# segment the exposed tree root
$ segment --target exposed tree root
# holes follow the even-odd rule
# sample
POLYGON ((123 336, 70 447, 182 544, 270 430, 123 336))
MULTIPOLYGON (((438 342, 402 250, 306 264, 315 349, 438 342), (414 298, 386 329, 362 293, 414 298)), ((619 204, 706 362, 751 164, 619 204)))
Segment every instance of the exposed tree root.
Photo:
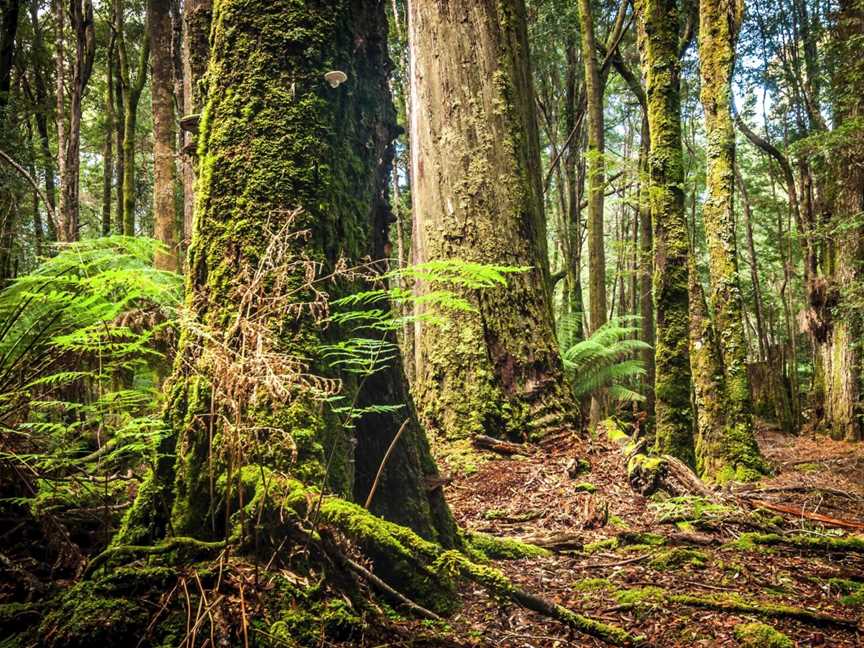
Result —
POLYGON ((82 579, 87 580, 103 565, 115 558, 121 557, 135 559, 139 557, 164 554, 179 548, 190 548, 196 551, 205 553, 225 549, 226 542, 208 542, 189 537, 180 537, 168 538, 164 543, 157 545, 122 545, 110 547, 95 557, 87 565, 82 574, 82 579))
POLYGON ((527 446, 497 439, 483 435, 476 435, 472 437, 472 444, 481 449, 486 450, 505 455, 527 454, 532 450, 527 446))
POLYGON ((774 533, 745 533, 739 537, 737 544, 741 549, 754 548, 758 545, 765 546, 786 546, 806 550, 845 553, 864 553, 864 536, 833 537, 819 536, 789 535, 782 535, 774 533))

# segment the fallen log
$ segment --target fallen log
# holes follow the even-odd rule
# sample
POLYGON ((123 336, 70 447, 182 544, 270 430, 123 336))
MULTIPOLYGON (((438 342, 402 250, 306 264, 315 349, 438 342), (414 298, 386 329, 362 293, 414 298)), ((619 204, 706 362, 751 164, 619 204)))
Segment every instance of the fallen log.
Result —
POLYGON ((847 529, 857 531, 864 531, 864 523, 856 521, 837 518, 830 516, 813 512, 809 512, 800 507, 783 505, 760 500, 748 500, 752 506, 790 515, 818 522, 826 526, 847 529))
POLYGON ((472 438, 472 442, 477 448, 508 456, 519 454, 528 454, 530 451, 530 447, 523 444, 518 444, 498 439, 484 435, 477 435, 472 438))

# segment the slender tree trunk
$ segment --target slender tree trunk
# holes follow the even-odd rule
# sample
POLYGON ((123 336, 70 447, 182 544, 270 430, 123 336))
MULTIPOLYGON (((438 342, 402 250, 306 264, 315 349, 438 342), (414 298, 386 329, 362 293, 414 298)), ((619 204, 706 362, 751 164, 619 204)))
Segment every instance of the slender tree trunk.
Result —
POLYGON ((57 212, 57 240, 63 242, 67 240, 67 225, 65 221, 68 210, 66 192, 64 188, 64 183, 68 173, 67 164, 68 132, 66 118, 66 88, 67 84, 66 73, 65 35, 66 31, 66 9, 64 0, 53 0, 56 27, 55 64, 55 99, 56 103, 55 116, 57 131, 57 165, 60 182, 60 188, 57 212))
MULTIPOLYGON (((79 234, 80 145, 83 96, 91 76, 95 54, 95 35, 93 19, 93 6, 91 0, 71 0, 69 18, 75 42, 75 48, 69 87, 68 129, 62 142, 63 148, 63 163, 61 167, 61 192, 59 210, 60 228, 57 236, 62 241, 69 242, 78 240, 79 234)), ((63 79, 58 79, 58 109, 62 98, 60 87, 63 79)), ((62 60, 58 65, 58 75, 63 76, 63 65, 62 60)), ((58 59, 63 56, 62 47, 58 47, 58 59)), ((62 19, 64 11, 57 16, 62 19)), ((62 114, 58 119, 58 123, 63 119, 62 114)))
POLYGON ((136 174, 135 157, 137 114, 140 97, 146 82, 147 71, 150 49, 150 38, 144 38, 141 46, 137 72, 133 78, 128 55, 125 30, 125 9, 123 0, 115 0, 115 15, 120 77, 123 88, 123 136, 122 151, 123 163, 122 206, 123 234, 130 237, 135 235, 136 174))
POLYGON ((113 147, 116 130, 114 108, 115 104, 114 93, 114 71, 113 67, 115 58, 114 53, 115 38, 112 32, 106 58, 105 122, 104 127, 103 160, 102 224, 102 236, 110 236, 112 229, 112 221, 111 216, 114 163, 113 147))
POLYGON ((654 261, 653 248, 653 233, 651 216, 649 155, 650 151, 650 135, 647 108, 643 105, 639 163, 639 171, 640 175, 638 201, 639 219, 639 291, 641 339, 652 347, 641 352, 646 371, 645 378, 645 410, 649 417, 654 417, 655 408, 655 337, 654 306, 652 288, 654 261))
MULTIPOLYGON (((42 29, 38 15, 39 3, 35 0, 30 4, 30 16, 33 33, 33 49, 35 53, 33 71, 33 84, 35 92, 37 107, 35 114, 36 127, 39 139, 40 163, 44 177, 46 198, 52 212, 56 213, 56 196, 53 157, 50 146, 49 123, 49 117, 51 113, 51 105, 47 87, 46 74, 43 64, 43 58, 49 60, 45 50, 42 29)), ((49 216, 47 234, 48 240, 55 241, 57 237, 54 221, 49 216)))
MULTIPOLYGON (((212 0, 185 0, 183 8, 184 29, 183 33, 184 95, 184 111, 186 116, 200 114, 204 103, 204 90, 203 85, 209 52, 209 38, 212 14, 212 0)), ((184 198, 184 241, 187 248, 191 241, 195 204, 195 184, 197 160, 196 153, 196 139, 195 132, 183 131, 183 163, 182 167, 184 198)))
POLYGON ((152 77, 151 84, 154 148, 154 236, 165 248, 157 251, 155 258, 155 267, 164 270, 179 270, 178 240, 176 219, 177 209, 175 198, 175 145, 176 141, 174 103, 174 65, 172 53, 173 37, 170 0, 148 0, 148 20, 152 57, 152 77))
MULTIPOLYGON (((402 410, 366 413, 352 426, 343 425, 315 391, 295 382, 288 397, 268 389, 264 378, 249 387, 256 392, 253 406, 232 410, 233 381, 241 376, 219 373, 217 360, 226 348, 230 358, 247 358, 259 345, 271 339, 282 358, 311 357, 320 343, 333 342, 334 328, 325 329, 311 308, 271 309, 270 299, 307 299, 291 292, 307 278, 308 258, 322 264, 321 274, 331 273, 345 254, 352 259, 381 258, 386 240, 381 231, 391 221, 386 185, 397 128, 387 85, 386 21, 382 5, 359 0, 307 5, 304 11, 287 11, 287 4, 222 0, 215 5, 211 68, 222 72, 211 77, 201 144, 203 173, 197 189, 198 208, 186 280, 195 323, 183 336, 174 377, 167 383, 167 418, 179 456, 173 489, 170 457, 160 464, 150 492, 140 497, 127 520, 125 539, 139 541, 142 535, 165 533, 166 519, 163 502, 172 502, 171 525, 174 533, 221 537, 237 519, 229 516, 242 505, 247 479, 269 479, 278 497, 281 472, 363 503, 385 452, 404 421, 406 426, 386 466, 371 510, 449 546, 455 541, 455 529, 439 488, 427 489, 426 482, 438 475, 412 409, 400 358, 393 358, 359 387, 349 373, 327 375, 342 378, 345 400, 360 405, 402 405, 402 410), (252 281, 268 248, 280 250, 285 282, 261 287, 252 281), (331 88, 322 77, 334 59, 349 78, 341 88, 331 88), (237 321, 234 333, 224 330, 237 321)), ((396 566, 383 562, 377 566, 386 574, 396 566)), ((277 527, 278 513, 262 524, 277 527)))
POLYGON ((657 448, 694 465, 692 414, 690 398, 691 377, 689 351, 688 229, 684 206, 683 184, 684 180, 679 89, 679 16, 676 0, 636 0, 640 56, 646 83, 646 96, 650 137, 648 190, 653 231, 654 256, 653 291, 656 316, 655 374, 655 400, 657 448))
POLYGON ((756 439, 752 407, 752 397, 748 369, 748 352, 743 319, 743 303, 738 276, 737 241, 734 210, 735 134, 731 111, 731 82, 737 38, 744 6, 735 0, 700 3, 699 47, 702 102, 708 143, 707 152, 707 199, 702 208, 709 254, 709 269, 714 325, 723 359, 724 379, 724 402, 726 425, 722 439, 717 443, 700 443, 698 461, 704 475, 717 480, 735 479, 739 480, 754 479, 765 470, 756 439))
POLYGON ((409 28, 411 49, 412 161, 412 194, 415 229, 414 247, 419 261, 442 261, 451 259, 511 266, 531 266, 528 272, 511 275, 508 288, 481 292, 457 289, 476 306, 476 313, 466 313, 441 326, 418 325, 416 393, 421 414, 428 427, 453 438, 480 433, 501 436, 541 435, 571 424, 575 412, 564 378, 553 325, 535 107, 530 77, 524 0, 472 3, 413 1, 409 3, 409 28))

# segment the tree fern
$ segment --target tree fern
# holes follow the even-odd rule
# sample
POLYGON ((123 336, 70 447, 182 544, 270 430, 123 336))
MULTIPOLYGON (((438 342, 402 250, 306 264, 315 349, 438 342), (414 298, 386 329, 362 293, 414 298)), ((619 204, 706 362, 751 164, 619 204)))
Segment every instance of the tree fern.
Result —
POLYGON ((651 346, 635 337, 639 333, 638 316, 612 318, 588 338, 563 348, 561 353, 565 370, 569 376, 574 394, 580 401, 605 390, 613 400, 619 402, 643 401, 645 397, 631 387, 645 374, 644 363, 636 355, 651 346))

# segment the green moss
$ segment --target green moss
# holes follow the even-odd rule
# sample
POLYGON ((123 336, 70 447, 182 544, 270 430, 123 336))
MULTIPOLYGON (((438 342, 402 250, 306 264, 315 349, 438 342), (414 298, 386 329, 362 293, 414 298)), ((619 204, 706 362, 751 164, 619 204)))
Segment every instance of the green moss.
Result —
POLYGON ((634 588, 621 590, 617 592, 616 599, 619 605, 638 607, 659 605, 664 600, 665 592, 662 588, 649 586, 642 588, 634 588))
POLYGON ((281 618, 270 626, 269 632, 275 639, 289 645, 301 645, 306 646, 319 645, 324 638, 331 641, 349 641, 360 634, 363 626, 361 617, 355 612, 347 602, 341 599, 329 599, 323 602, 297 606, 283 611, 281 618))
POLYGON ((589 482, 580 482, 574 486, 574 490, 577 492, 594 493, 598 491, 597 487, 593 484, 589 482))
POLYGON ((549 556, 551 552, 535 545, 527 544, 511 538, 498 538, 490 535, 479 533, 469 533, 464 536, 466 545, 487 559, 512 560, 549 556))
POLYGON ((629 545, 640 545, 654 547, 662 546, 666 544, 666 538, 662 535, 649 532, 627 532, 619 534, 619 538, 621 543, 629 545))
POLYGON ((770 626, 760 623, 752 623, 740 624, 735 627, 734 633, 743 648, 794 648, 795 644, 787 636, 770 626))
POLYGON ((619 541, 617 537, 613 537, 586 544, 583 549, 584 552, 588 554, 594 553, 605 550, 615 550, 619 545, 619 541))
POLYGON ((864 607, 864 583, 845 579, 833 578, 828 581, 832 589, 843 595, 840 600, 841 604, 854 607, 864 607))
POLYGON ((755 551, 768 551, 772 546, 783 545, 812 550, 858 553, 864 552, 864 536, 833 537, 793 535, 788 536, 770 533, 743 533, 736 541, 726 546, 733 548, 755 551))
POLYGON ((684 568, 686 567, 702 569, 708 564, 708 558, 706 554, 700 551, 686 548, 675 548, 667 551, 663 551, 659 553, 650 561, 649 566, 653 569, 660 571, 665 571, 684 568))
POLYGON ((90 648, 95 645, 115 646, 135 644, 140 636, 141 629, 146 627, 151 615, 139 601, 105 595, 104 590, 94 583, 82 582, 66 590, 47 606, 50 611, 44 618, 39 628, 39 634, 48 646, 61 646, 65 648, 90 648))

